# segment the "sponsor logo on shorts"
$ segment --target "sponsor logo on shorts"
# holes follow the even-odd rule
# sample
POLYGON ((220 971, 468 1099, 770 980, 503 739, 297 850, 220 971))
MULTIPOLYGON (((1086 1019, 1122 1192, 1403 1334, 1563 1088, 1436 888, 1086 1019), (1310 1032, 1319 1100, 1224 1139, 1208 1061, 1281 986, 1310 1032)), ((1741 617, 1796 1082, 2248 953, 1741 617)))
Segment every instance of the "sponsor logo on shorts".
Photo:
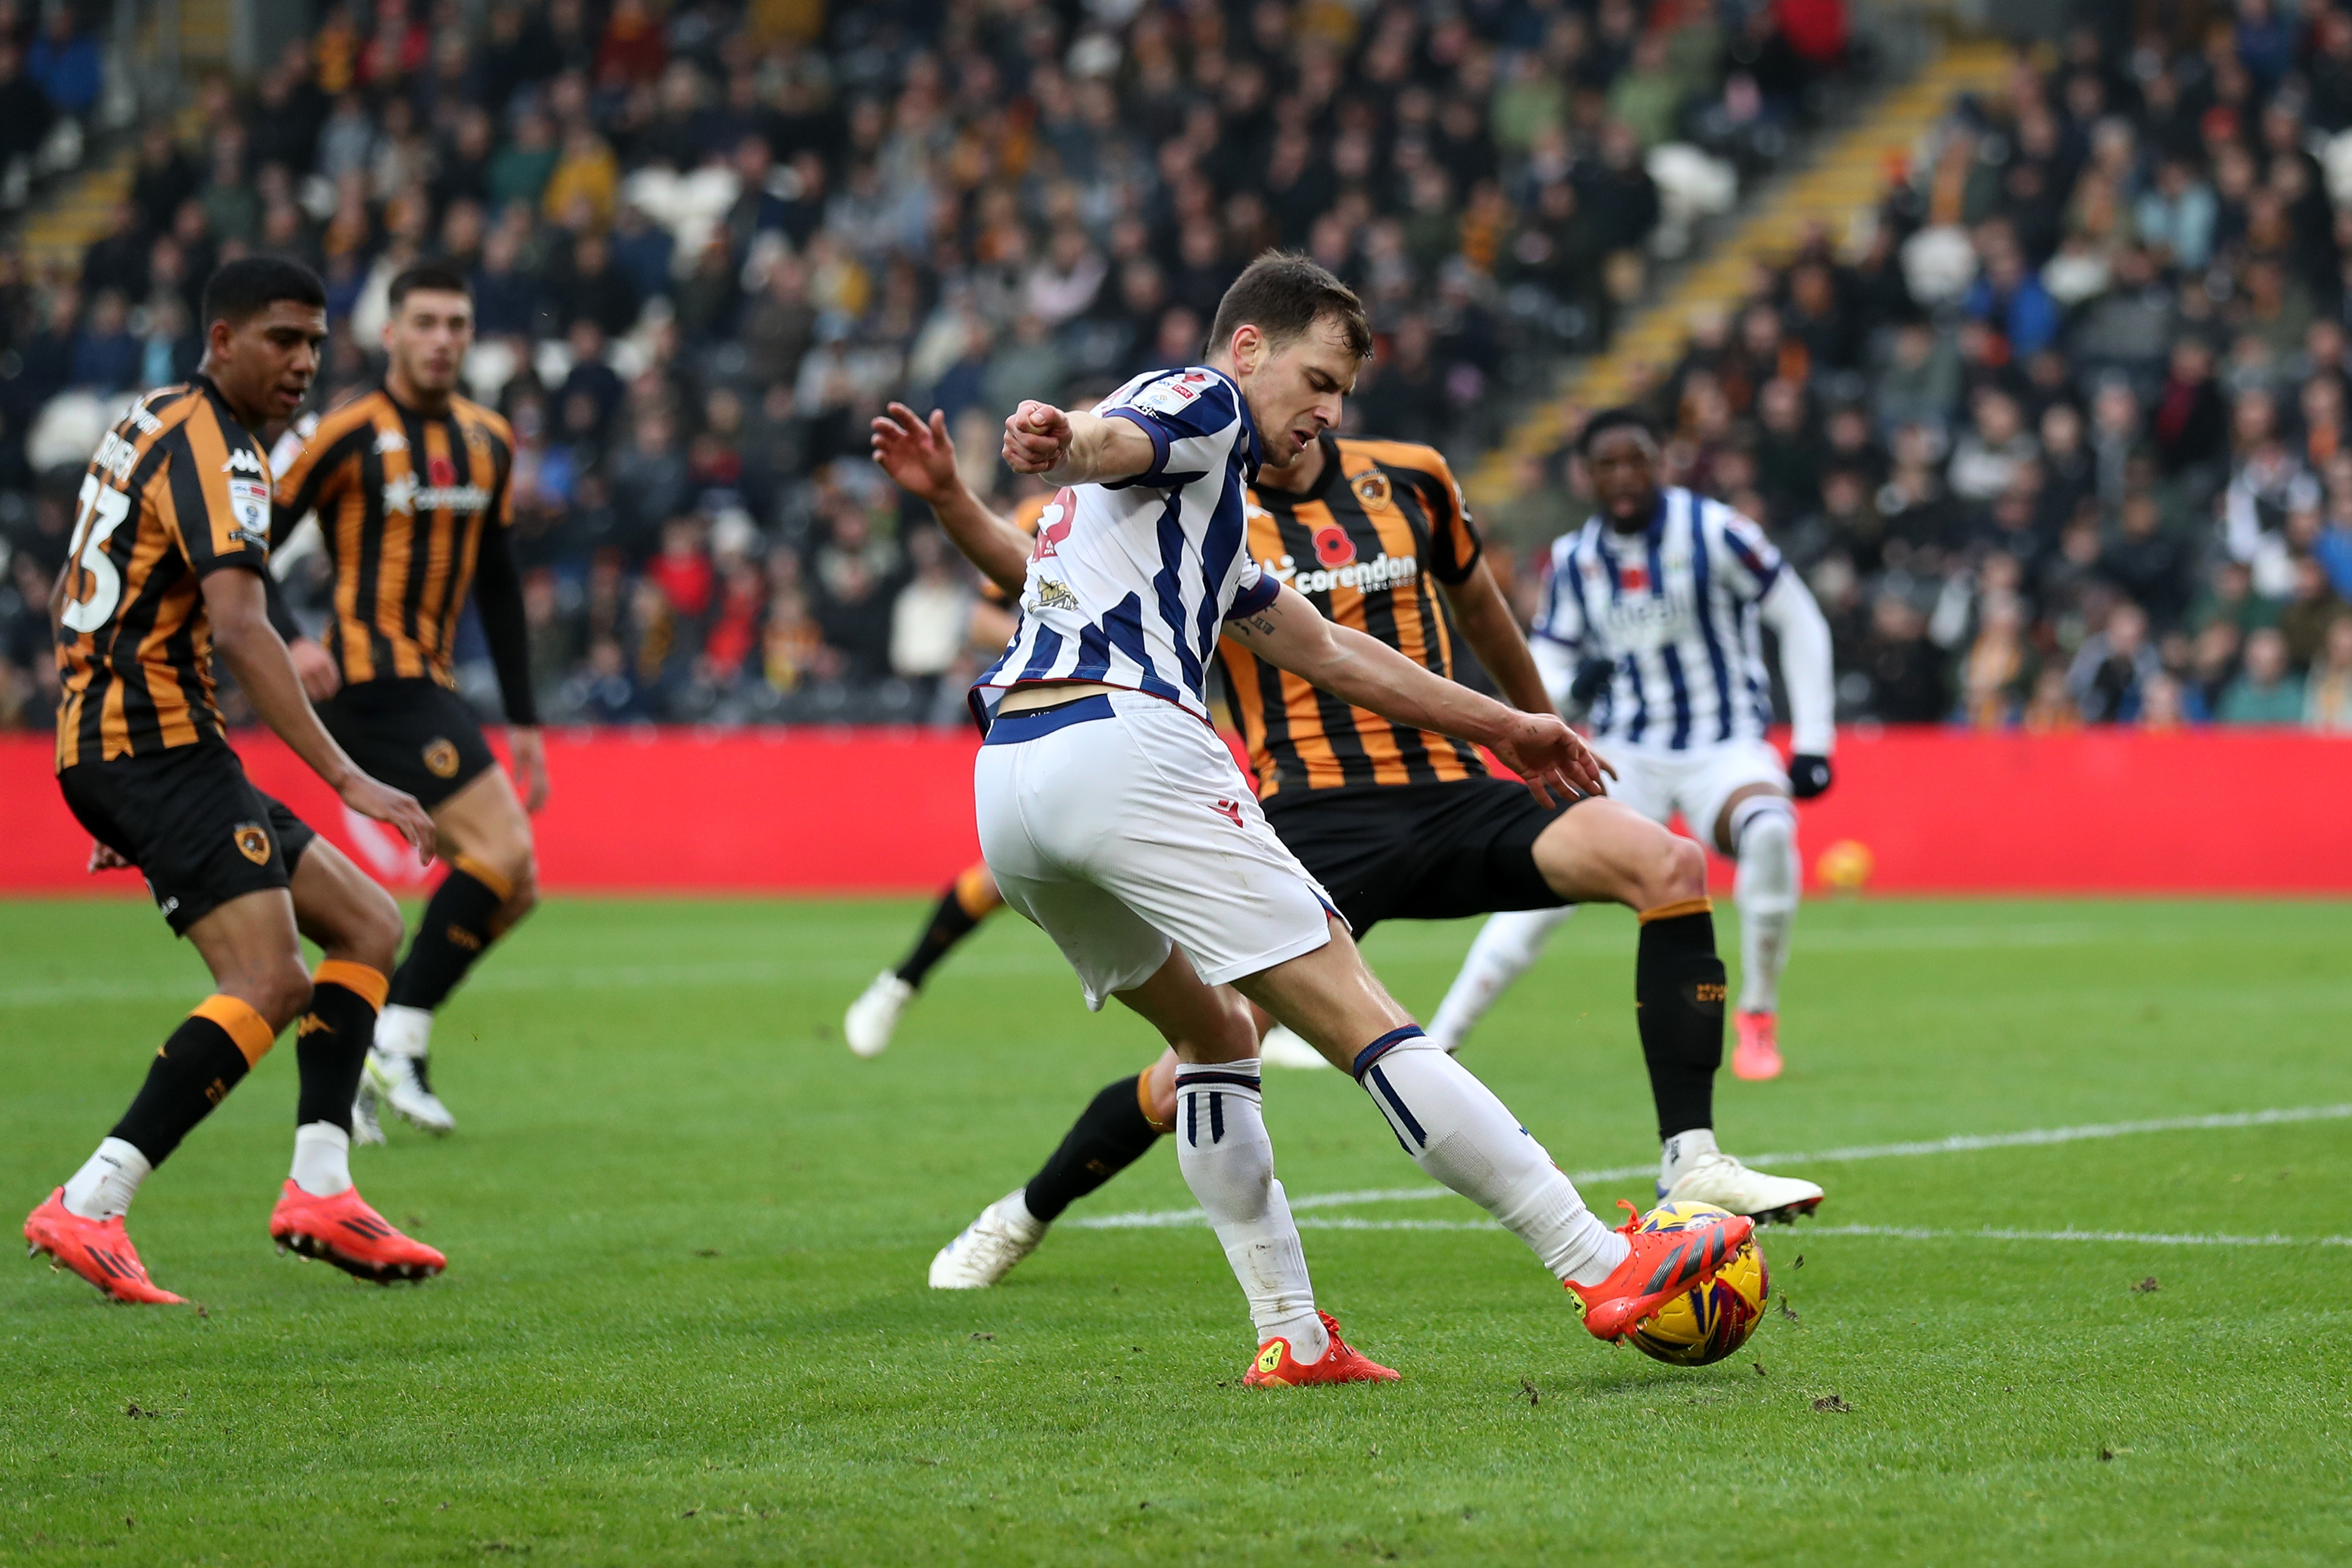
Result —
POLYGON ((1376 469, 1358 476, 1353 481, 1353 489, 1360 503, 1369 510, 1375 510, 1390 505, 1392 492, 1390 480, 1384 472, 1376 469))
POLYGON ((262 824, 252 822, 236 824, 233 830, 233 840, 240 853, 255 865, 266 865, 269 860, 271 850, 269 838, 262 824))
POLYGON ((1065 584, 1050 579, 1039 579, 1037 590, 1037 600, 1040 607, 1076 610, 1081 607, 1074 593, 1065 584))
POLYGON ((460 765, 460 754, 455 744, 446 738, 436 738, 425 744, 422 751, 422 759, 426 769, 437 778, 446 779, 454 777, 460 765))

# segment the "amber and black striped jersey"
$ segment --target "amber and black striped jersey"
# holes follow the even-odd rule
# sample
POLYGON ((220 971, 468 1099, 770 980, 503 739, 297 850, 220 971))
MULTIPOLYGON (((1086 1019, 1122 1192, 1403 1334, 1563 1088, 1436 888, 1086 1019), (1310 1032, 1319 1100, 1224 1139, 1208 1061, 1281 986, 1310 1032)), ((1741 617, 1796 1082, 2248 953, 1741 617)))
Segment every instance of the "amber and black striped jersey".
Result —
POLYGON ((203 576, 227 565, 267 573, 271 486, 267 457, 205 376, 159 390, 142 396, 101 441, 81 483, 67 565, 58 654, 63 690, 58 721, 57 767, 158 752, 225 736, 215 694, 211 637, 199 584, 203 576))
POLYGON ((404 405, 379 385, 327 414, 277 484, 274 536, 282 541, 302 517, 315 510, 334 574, 333 616, 324 641, 348 685, 383 679, 429 678, 453 689, 452 645, 488 528, 505 528, 511 521, 512 434, 506 421, 493 411, 455 396, 446 413, 429 416, 404 405))
MULTIPOLYGON (((1454 629, 1436 585, 1463 583, 1477 564, 1482 547, 1449 466, 1438 452, 1423 445, 1324 436, 1325 468, 1312 492, 1299 495, 1259 486, 1250 491, 1247 547, 1264 570, 1306 595, 1331 620, 1371 636, 1442 677, 1453 679, 1454 629)), ((1474 746, 1395 723, 1324 692, 1225 637, 1217 651, 1262 800, 1342 787, 1454 781, 1488 773, 1474 746)))

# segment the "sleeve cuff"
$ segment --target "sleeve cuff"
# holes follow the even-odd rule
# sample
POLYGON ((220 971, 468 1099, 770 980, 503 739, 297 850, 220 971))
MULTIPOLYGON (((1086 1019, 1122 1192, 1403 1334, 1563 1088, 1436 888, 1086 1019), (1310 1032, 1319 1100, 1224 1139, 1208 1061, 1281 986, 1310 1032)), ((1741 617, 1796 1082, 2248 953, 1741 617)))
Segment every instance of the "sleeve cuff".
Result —
POLYGON ((1271 605, 1278 596, 1282 584, 1280 579, 1261 570, 1257 582, 1235 599, 1224 615, 1228 620, 1256 613, 1271 605))
POLYGON ((1140 411, 1126 407, 1118 407, 1107 411, 1105 417, 1125 419, 1144 432, 1152 443, 1154 456, 1150 467, 1142 473, 1124 479, 1105 483, 1104 489, 1115 489, 1156 484, 1165 473, 1171 448, 1169 437, 1162 428, 1140 411))

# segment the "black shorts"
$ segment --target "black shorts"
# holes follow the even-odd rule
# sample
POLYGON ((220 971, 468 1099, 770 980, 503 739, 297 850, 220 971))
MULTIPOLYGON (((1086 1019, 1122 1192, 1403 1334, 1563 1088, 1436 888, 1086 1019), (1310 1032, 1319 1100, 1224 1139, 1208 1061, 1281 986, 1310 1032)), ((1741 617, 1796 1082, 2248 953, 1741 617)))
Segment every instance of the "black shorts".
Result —
POLYGON ((1551 890, 1536 867, 1531 849, 1537 838, 1569 805, 1545 807, 1519 783, 1481 776, 1462 781, 1349 788, 1266 803, 1266 817, 1279 837, 1327 889, 1359 938, 1385 919, 1444 920, 1505 910, 1558 907, 1566 901, 1551 890))
POLYGON ((153 755, 75 764, 58 775, 68 805, 94 837, 138 867, 174 933, 183 936, 193 923, 230 900, 257 891, 289 888, 292 872, 316 836, 289 808, 251 784, 236 752, 225 744, 205 741, 153 755))
POLYGON ((472 711, 457 694, 427 679, 375 679, 345 687, 316 708, 328 731, 366 773, 412 795, 428 809, 435 808, 495 764, 495 758, 472 711))

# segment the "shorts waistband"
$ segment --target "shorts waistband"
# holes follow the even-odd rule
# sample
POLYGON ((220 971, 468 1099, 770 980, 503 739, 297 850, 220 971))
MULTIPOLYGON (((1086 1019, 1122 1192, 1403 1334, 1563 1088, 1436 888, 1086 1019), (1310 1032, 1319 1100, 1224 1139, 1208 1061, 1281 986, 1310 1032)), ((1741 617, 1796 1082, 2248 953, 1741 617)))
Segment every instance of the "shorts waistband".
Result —
POLYGON ((1072 725, 1115 717, 1109 693, 1097 692, 1060 704, 996 716, 982 743, 989 745, 1017 743, 1039 738, 1072 725))

